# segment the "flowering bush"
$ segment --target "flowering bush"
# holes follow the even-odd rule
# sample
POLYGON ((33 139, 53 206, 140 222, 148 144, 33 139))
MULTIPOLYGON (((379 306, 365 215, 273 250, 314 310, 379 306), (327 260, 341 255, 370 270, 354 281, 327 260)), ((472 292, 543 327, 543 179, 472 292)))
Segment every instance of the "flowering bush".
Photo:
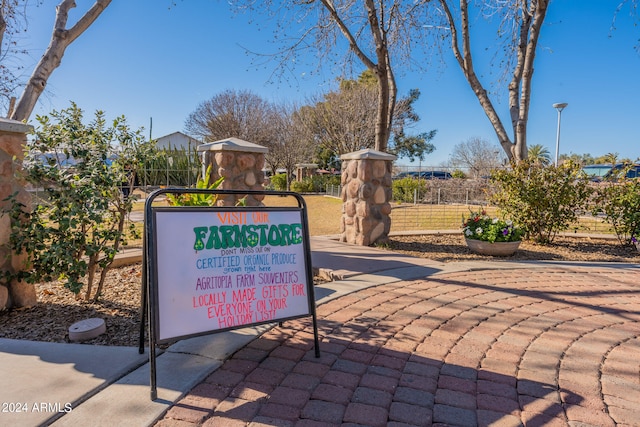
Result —
POLYGON ((498 218, 489 217, 483 209, 481 212, 471 212, 468 218, 463 218, 463 232, 466 238, 471 239, 490 242, 509 242, 520 241, 523 231, 517 227, 509 220, 502 220, 498 218))

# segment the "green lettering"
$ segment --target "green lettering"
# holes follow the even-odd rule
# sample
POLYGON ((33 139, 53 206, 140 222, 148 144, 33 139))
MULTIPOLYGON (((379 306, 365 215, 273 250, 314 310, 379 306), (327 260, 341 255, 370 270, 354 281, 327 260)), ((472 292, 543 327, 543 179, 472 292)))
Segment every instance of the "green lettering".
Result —
POLYGON ((281 240, 280 245, 283 246, 287 246, 291 244, 292 227, 288 224, 280 224, 278 225, 280 232, 281 236, 281 240))
POLYGON ((255 226, 253 225, 244 225, 242 231, 246 244, 250 247, 256 247, 259 242, 259 236, 257 232, 255 230, 255 226))
POLYGON ((271 245, 272 246, 286 246, 302 243, 302 226, 298 223, 292 224, 273 224, 227 225, 203 227, 194 227, 193 230, 195 235, 194 250, 199 251, 205 249, 224 249, 236 247, 243 247, 241 248, 271 245))
POLYGON ((300 223, 294 223, 296 224, 291 224, 291 243, 294 244, 301 244, 302 242, 302 237, 301 233, 302 231, 302 227, 300 223))
POLYGON ((204 244, 203 239, 206 235, 207 231, 207 227, 196 227, 193 229, 195 234, 194 250, 197 251, 203 250, 205 248, 204 244))
POLYGON ((239 247, 246 248, 247 246, 247 241, 245 233, 246 227, 246 225, 242 225, 242 231, 238 225, 234 225, 233 227, 235 235, 234 243, 234 247, 239 247))
POLYGON ((268 243, 272 246, 279 246, 281 237, 280 232, 277 226, 276 225, 272 225, 269 230, 268 239, 268 243))
POLYGON ((233 247, 234 242, 233 239, 233 227, 229 226, 221 226, 220 229, 222 244, 221 248, 225 249, 231 247, 233 247))
POLYGON ((207 249, 219 249, 221 248, 221 244, 218 233, 218 227, 216 226, 210 226, 209 228, 210 232, 208 240, 206 246, 207 249))
POLYGON ((260 246, 264 246, 267 245, 267 235, 268 225, 266 224, 261 224, 256 227, 259 229, 260 237, 260 246))

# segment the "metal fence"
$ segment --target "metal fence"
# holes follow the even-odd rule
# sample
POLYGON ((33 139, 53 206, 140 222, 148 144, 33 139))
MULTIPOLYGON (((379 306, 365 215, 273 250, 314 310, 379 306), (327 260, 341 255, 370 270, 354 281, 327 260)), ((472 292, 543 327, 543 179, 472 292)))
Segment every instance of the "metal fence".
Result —
POLYGON ((488 205, 488 195, 491 191, 489 184, 486 180, 425 180, 420 186, 414 190, 413 202, 392 201, 391 223, 393 232, 413 230, 456 230, 460 228, 461 221, 464 216, 468 215, 471 210, 476 210, 488 205))
MULTIPOLYGON (((489 181, 484 179, 425 179, 423 185, 414 191, 411 201, 402 201, 392 200, 391 218, 392 222, 391 232, 430 230, 459 230, 462 219, 471 211, 485 207, 491 211, 496 210, 489 205, 488 198, 492 191, 489 181)), ((134 188, 135 193, 141 198, 160 187, 187 187, 194 186, 201 172, 200 168, 193 167, 188 170, 181 168, 148 169, 141 173, 134 188)), ((612 228, 601 219, 585 213, 581 216, 579 224, 567 232, 585 232, 610 233, 612 228)), ((324 189, 327 196, 341 198, 342 185, 326 185, 324 189)), ((46 194, 40 189, 29 189, 35 204, 46 202, 46 194)))
POLYGON ((325 190, 325 194, 332 197, 341 198, 342 186, 340 185, 326 185, 325 190))
MULTIPOLYGON (((460 230, 463 219, 468 216, 471 211, 477 211, 484 208, 491 214, 495 213, 497 209, 489 204, 488 198, 492 191, 490 184, 487 180, 432 180, 427 184, 426 191, 419 194, 417 190, 411 203, 406 202, 392 201, 391 222, 391 232, 419 231, 424 230, 460 230)), ((591 215, 587 211, 580 215, 578 224, 565 232, 584 233, 603 233, 607 234, 612 232, 610 225, 604 222, 602 218, 591 215)), ((342 186, 334 185, 327 185, 325 195, 340 198, 342 186)))

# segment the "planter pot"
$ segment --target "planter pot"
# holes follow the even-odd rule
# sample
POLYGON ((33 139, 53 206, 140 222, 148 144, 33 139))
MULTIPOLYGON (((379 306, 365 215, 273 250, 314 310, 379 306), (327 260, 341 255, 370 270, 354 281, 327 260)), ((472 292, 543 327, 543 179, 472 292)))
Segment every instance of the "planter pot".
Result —
POLYGON ((640 241, 636 242, 635 241, 635 245, 638 252, 640 252, 640 241))
POLYGON ((495 243, 465 238, 466 244, 472 252, 483 255, 498 256, 510 256, 517 250, 521 242, 520 241, 510 242, 493 242, 495 243))

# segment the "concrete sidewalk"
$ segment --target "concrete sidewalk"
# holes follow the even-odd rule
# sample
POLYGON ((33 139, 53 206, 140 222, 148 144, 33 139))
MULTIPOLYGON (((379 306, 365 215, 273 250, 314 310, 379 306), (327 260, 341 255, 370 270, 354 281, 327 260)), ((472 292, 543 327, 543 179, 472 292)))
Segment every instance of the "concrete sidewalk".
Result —
MULTIPOLYGON (((364 355, 343 341, 351 336, 342 328, 343 340, 337 331, 327 330, 327 322, 349 325, 362 332, 386 322, 395 324, 404 334, 394 334, 394 346, 403 340, 421 340, 412 350, 392 348, 406 358, 401 373, 387 374, 401 378, 409 360, 417 357, 416 348, 423 348, 421 355, 440 367, 435 378, 420 378, 427 384, 436 383, 430 406, 421 401, 413 406, 414 411, 431 415, 421 419, 455 424, 447 414, 463 414, 459 425, 473 425, 469 397, 447 388, 438 388, 439 378, 457 384, 468 372, 462 359, 486 357, 490 350, 479 351, 479 344, 497 343, 507 330, 522 328, 528 321, 548 331, 551 325, 541 318, 544 311, 533 310, 536 298, 549 302, 559 314, 565 298, 571 300, 570 308, 574 321, 592 309, 618 318, 619 329, 608 319, 603 330, 618 341, 602 349, 605 360, 609 355, 619 357, 640 349, 640 270, 637 265, 610 264, 478 262, 445 264, 366 247, 355 246, 317 237, 311 239, 312 265, 334 280, 315 287, 321 333, 324 337, 320 347, 323 357, 315 362, 305 358, 306 352, 291 352, 300 356, 295 365, 287 364, 289 372, 325 365, 316 385, 296 407, 281 408, 289 415, 277 418, 263 402, 277 402, 282 383, 272 384, 254 400, 232 395, 240 383, 261 378, 258 367, 274 374, 273 369, 266 366, 268 353, 258 362, 246 364, 246 354, 255 354, 258 335, 273 340, 273 334, 304 335, 307 346, 309 330, 295 330, 300 321, 285 322, 284 328, 254 327, 184 340, 169 347, 157 358, 158 400, 150 401, 148 351, 139 356, 137 348, 126 348, 0 340, 0 363, 3 367, 0 390, 4 407, 0 409, 0 425, 113 426, 148 426, 164 416, 161 425, 196 425, 205 420, 208 425, 223 425, 227 422, 262 422, 267 425, 295 425, 295 418, 332 424, 337 418, 332 421, 319 419, 331 397, 317 397, 330 386, 337 387, 324 377, 337 368, 340 374, 348 373, 355 386, 340 386, 349 398, 332 409, 343 417, 359 409, 368 410, 366 396, 381 396, 374 387, 358 388, 371 372, 362 366, 385 368, 369 360, 356 366, 353 359, 364 355), (502 329, 489 325, 481 336, 469 337, 470 347, 456 346, 466 331, 459 326, 462 321, 479 327, 498 314, 494 311, 484 312, 484 304, 510 301, 509 296, 517 299, 506 312, 525 308, 518 319, 502 329), (252 414, 241 416, 223 409, 230 399, 244 402, 255 410, 252 414), (416 311, 419 300, 426 304, 422 309, 432 320, 416 324, 416 318, 404 315, 416 311), (405 288, 415 294, 411 304, 398 305, 396 292, 406 293, 405 288), (385 315, 365 325, 362 316, 374 308, 385 315), (217 383, 225 372, 238 380, 233 387, 217 383), (231 365, 253 369, 237 375, 230 375, 231 365), (222 388, 228 395, 216 397, 206 394, 222 388), (501 298, 489 297, 477 289, 489 289, 501 298), (435 408, 444 396, 455 401, 435 408), (464 309, 445 307, 460 300, 464 309), (434 314, 432 304, 439 306, 444 312, 434 314), (606 288, 607 295, 598 294, 598 286, 606 288), (567 290, 567 294, 555 295, 555 289, 567 290), (477 310, 485 314, 468 316, 477 310)), ((613 367, 627 373, 605 406, 622 408, 628 396, 640 396, 640 387, 630 379, 638 365, 613 367)), ((385 395, 387 420, 401 421, 397 415, 390 415, 392 407, 408 409, 406 399, 396 395, 407 387, 397 385, 385 395)), ((382 357, 389 349, 377 339, 366 343, 365 351, 382 357)), ((281 342, 271 353, 283 354, 290 349, 290 342, 281 342)), ((500 373, 506 382, 519 380, 517 371, 500 373)), ((619 415, 628 425, 640 425, 640 418, 619 415)), ((525 373, 535 369, 536 358, 521 367, 525 373)), ((535 402, 522 398, 527 411, 536 407, 535 402)), ((559 365, 554 353, 543 364, 559 365)), ((474 381, 474 391, 483 384, 476 373, 474 381)), ((592 328, 593 339, 599 343, 603 338, 592 328)), ((526 360, 521 357, 508 366, 519 366, 526 360)), ((376 409, 377 421, 384 417, 376 409)), ((265 382, 282 377, 279 373, 265 382)))

